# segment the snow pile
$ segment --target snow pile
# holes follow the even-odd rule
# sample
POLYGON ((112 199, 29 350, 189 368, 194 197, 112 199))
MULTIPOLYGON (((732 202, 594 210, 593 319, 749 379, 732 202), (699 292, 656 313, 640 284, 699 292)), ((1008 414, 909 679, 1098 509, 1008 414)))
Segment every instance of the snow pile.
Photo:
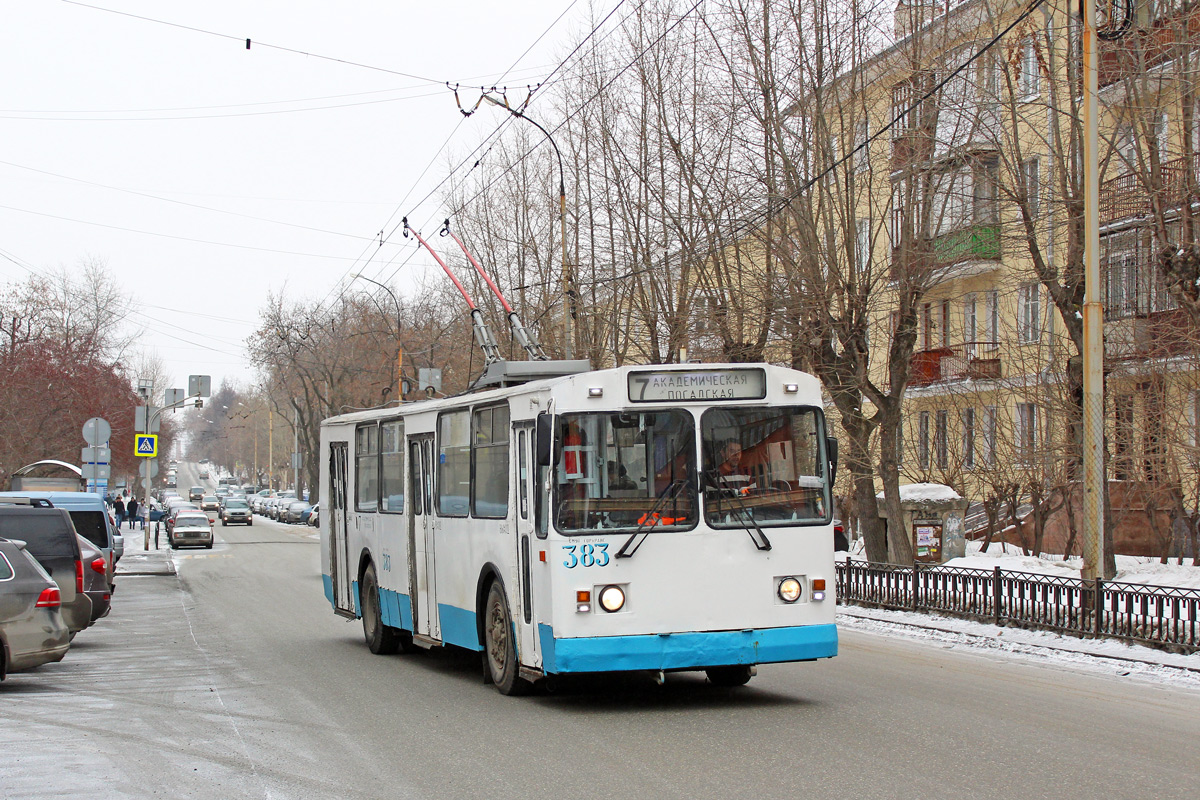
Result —
MULTIPOLYGON (((901 502, 944 501, 962 500, 962 498, 955 490, 946 485, 933 483, 918 483, 904 485, 900 487, 901 502)), ((881 493, 877 495, 877 499, 883 500, 885 496, 881 493)))

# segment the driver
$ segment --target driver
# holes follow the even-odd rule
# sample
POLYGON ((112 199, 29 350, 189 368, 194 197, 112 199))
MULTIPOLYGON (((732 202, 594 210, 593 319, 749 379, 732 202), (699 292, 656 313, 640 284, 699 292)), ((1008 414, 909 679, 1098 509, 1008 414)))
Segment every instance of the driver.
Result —
POLYGON ((719 488, 731 490, 739 494, 745 494, 756 487, 751 478, 744 470, 742 466, 742 448, 739 441, 730 438, 720 446, 717 453, 717 467, 715 471, 715 485, 719 488))

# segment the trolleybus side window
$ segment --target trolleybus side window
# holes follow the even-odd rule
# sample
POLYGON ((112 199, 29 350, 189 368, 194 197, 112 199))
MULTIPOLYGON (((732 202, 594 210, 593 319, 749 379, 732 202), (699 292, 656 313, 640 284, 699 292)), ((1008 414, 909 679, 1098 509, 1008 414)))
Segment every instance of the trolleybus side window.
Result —
POLYGON ((830 491, 825 467, 823 419, 820 410, 812 408, 769 408, 727 407, 706 411, 701 419, 706 521, 715 528, 745 528, 749 523, 760 526, 828 523, 829 519, 830 491))
POLYGON ((421 444, 417 441, 412 441, 410 445, 410 471, 411 479, 410 494, 413 506, 413 514, 419 516, 429 513, 433 510, 429 508, 427 503, 422 503, 422 469, 420 452, 421 444))
POLYGON ((509 409, 507 405, 476 409, 473 416, 473 432, 471 454, 472 465, 471 478, 471 513, 473 517, 488 518, 505 518, 508 514, 509 463, 509 409))
POLYGON ((529 518, 528 490, 529 470, 527 431, 519 430, 517 439, 518 457, 518 477, 517 482, 518 486, 519 512, 520 518, 524 520, 529 518))
POLYGON ((684 410, 669 410, 638 413, 615 413, 569 414, 559 417, 555 491, 556 526, 565 533, 594 531, 598 529, 656 529, 685 530, 694 527, 698 519, 695 498, 696 470, 694 418, 684 410))
POLYGON ((438 513, 442 516, 463 517, 468 516, 468 502, 470 483, 471 460, 470 456, 471 444, 470 438, 471 416, 468 408, 458 411, 442 413, 439 417, 437 484, 436 488, 438 513))
POLYGON ((357 427, 355 434, 355 464, 356 510, 362 512, 378 510, 378 469, 378 428, 374 423, 357 427))
POLYGON ((403 460, 404 425, 402 419, 381 423, 381 473, 380 477, 381 491, 381 510, 385 512, 400 513, 404 511, 405 487, 403 460))

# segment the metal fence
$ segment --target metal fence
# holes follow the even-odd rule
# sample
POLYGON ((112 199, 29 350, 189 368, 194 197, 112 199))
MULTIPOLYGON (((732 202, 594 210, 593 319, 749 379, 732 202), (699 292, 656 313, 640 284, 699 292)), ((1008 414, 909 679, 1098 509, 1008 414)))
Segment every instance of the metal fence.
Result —
POLYGON ((1112 637, 1185 653, 1200 652, 1200 589, 1192 589, 1076 579, 996 569, 988 570, 917 564, 909 566, 870 563, 849 558, 836 563, 837 598, 839 602, 899 610, 928 611, 992 622, 998 625, 1012 624, 1088 637, 1112 637))

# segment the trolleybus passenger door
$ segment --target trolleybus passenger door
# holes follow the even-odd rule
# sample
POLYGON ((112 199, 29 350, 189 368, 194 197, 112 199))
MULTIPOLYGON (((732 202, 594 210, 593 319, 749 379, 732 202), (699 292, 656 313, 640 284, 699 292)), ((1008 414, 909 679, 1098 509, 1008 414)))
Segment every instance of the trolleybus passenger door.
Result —
POLYGON ((348 446, 346 442, 331 442, 329 472, 330 478, 328 523, 330 527, 329 548, 330 575, 333 589, 333 601, 335 612, 345 616, 355 617, 354 601, 352 596, 348 547, 346 504, 348 455, 348 446))
POLYGON ((435 639, 441 638, 436 604, 433 511, 433 437, 428 434, 409 438, 410 473, 412 477, 411 494, 413 498, 409 532, 409 545, 414 626, 414 633, 435 639))
POLYGON ((534 523, 534 500, 536 488, 536 452, 534 446, 534 428, 532 423, 515 423, 514 427, 516 492, 517 503, 516 526, 516 552, 517 578, 512 598, 515 607, 514 618, 518 641, 519 661, 526 666, 541 667, 541 658, 534 605, 534 590, 532 578, 534 523))

